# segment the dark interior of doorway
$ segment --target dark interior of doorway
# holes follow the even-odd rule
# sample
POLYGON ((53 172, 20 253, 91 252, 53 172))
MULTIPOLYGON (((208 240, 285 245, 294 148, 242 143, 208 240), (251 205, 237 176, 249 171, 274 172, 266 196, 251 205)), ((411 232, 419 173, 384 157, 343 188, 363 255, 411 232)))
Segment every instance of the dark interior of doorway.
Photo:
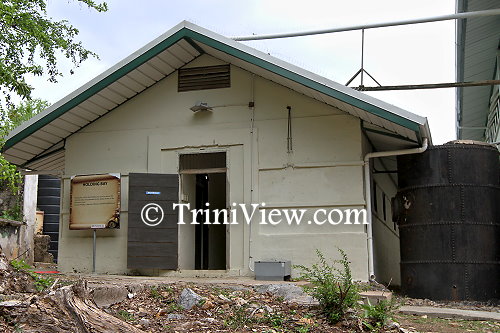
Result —
MULTIPOLYGON (((206 214, 197 214, 196 220, 199 224, 195 225, 195 269, 200 270, 221 270, 226 269, 226 225, 222 224, 206 224, 206 214)), ((213 209, 226 209, 226 173, 218 173, 216 174, 196 174, 196 209, 209 209, 210 222, 214 221, 213 209)))

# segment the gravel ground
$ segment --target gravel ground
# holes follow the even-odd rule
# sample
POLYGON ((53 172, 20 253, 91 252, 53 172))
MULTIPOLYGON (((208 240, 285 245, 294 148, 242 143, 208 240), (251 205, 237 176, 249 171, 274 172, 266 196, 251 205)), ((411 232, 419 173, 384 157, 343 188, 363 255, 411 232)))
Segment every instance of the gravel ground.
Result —
POLYGON ((136 293, 132 298, 111 306, 106 311, 148 332, 296 332, 352 332, 359 331, 361 323, 354 319, 341 322, 336 325, 330 325, 321 314, 315 306, 303 305, 285 301, 283 297, 277 297, 267 293, 260 293, 249 287, 228 288, 227 286, 201 285, 179 283, 146 288, 136 293), (203 301, 191 309, 182 309, 177 302, 181 293, 185 288, 189 288, 199 295, 203 297, 203 301))

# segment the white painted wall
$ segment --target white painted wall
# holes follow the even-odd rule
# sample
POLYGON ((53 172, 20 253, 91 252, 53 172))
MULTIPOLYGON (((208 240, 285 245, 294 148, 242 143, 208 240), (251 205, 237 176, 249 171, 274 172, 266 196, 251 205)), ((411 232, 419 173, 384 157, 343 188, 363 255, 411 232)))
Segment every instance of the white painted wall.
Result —
MULTIPOLYGON (((69 206, 69 179, 70 175, 115 172, 122 173, 122 195, 121 230, 98 230, 97 252, 97 273, 126 273, 126 265, 128 172, 143 172, 178 173, 178 156, 182 153, 223 151, 227 153, 228 202, 244 203, 265 202, 269 208, 308 208, 311 212, 317 208, 363 208, 362 141, 359 119, 279 85, 232 66, 231 71, 231 88, 177 93, 177 74, 171 75, 67 139, 59 249, 59 268, 63 271, 90 272, 92 253, 92 232, 68 230, 69 206), (287 154, 287 105, 292 106, 293 153, 287 154), (206 102, 210 105, 241 105, 215 108, 213 112, 194 113, 188 109, 198 101, 206 102), (247 106, 251 100, 255 101, 253 132, 251 128, 252 109, 247 106)), ((320 249, 328 257, 338 258, 337 246, 345 250, 352 262, 354 277, 363 280, 367 278, 367 253, 365 227, 358 225, 343 226, 321 225, 280 226, 258 225, 256 220, 252 225, 231 225, 228 239, 230 251, 228 275, 252 275, 250 270, 255 260, 282 259, 291 260, 293 264, 310 264, 315 258, 315 249, 320 249)), ((191 67, 220 64, 218 60, 205 55, 190 63, 191 67)))
POLYGON ((21 242, 24 246, 21 250, 26 252, 25 256, 26 260, 29 264, 32 264, 34 260, 34 241, 36 218, 37 195, 38 183, 38 175, 26 175, 24 178, 23 205, 23 213, 26 224, 25 228, 22 228, 23 232, 20 234, 23 239, 21 242))
MULTIPOLYGON (((400 255, 399 228, 395 226, 392 220, 392 213, 391 200, 397 193, 397 174, 378 173, 372 175, 371 183, 372 195, 372 216, 373 229, 374 251, 374 268, 377 282, 397 286, 401 286, 400 273, 400 255), (383 211, 384 201, 386 210, 385 215, 383 211), (374 206, 376 201, 377 207, 374 206), (376 194, 376 199, 373 198, 376 194)), ((393 167, 395 157, 388 157, 393 161, 388 161, 387 158, 377 158, 371 160, 372 165, 376 170, 387 171, 391 169, 396 169, 393 167)), ((366 153, 372 150, 365 135, 364 151, 366 153)))

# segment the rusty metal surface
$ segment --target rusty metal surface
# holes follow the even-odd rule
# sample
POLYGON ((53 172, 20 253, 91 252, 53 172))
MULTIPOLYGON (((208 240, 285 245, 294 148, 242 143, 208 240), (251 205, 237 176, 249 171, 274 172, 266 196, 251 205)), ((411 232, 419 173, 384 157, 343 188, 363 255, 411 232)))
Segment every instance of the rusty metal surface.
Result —
POLYGON ((402 156, 398 157, 398 176, 400 188, 394 202, 393 217, 400 227, 402 291, 410 297, 425 298, 437 300, 474 300, 483 301, 500 298, 500 212, 499 155, 496 149, 486 146, 453 144, 434 147, 423 154, 402 156))

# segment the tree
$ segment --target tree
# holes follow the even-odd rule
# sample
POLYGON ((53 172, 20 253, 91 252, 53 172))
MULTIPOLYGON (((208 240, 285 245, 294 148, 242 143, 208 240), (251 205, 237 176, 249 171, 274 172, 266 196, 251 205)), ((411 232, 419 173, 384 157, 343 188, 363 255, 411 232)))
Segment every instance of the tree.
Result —
POLYGON ((5 139, 9 132, 24 122, 28 120, 34 116, 42 111, 49 106, 49 102, 39 99, 29 99, 22 102, 16 106, 10 105, 3 109, 4 111, 5 119, 2 120, 2 127, 0 127, 0 148, 2 147, 5 139))
MULTIPOLYGON (((16 220, 22 220, 22 210, 21 203, 22 197, 19 195, 20 191, 20 185, 22 185, 23 178, 16 166, 8 162, 4 157, 0 155, 0 192, 8 190, 15 198, 14 203, 10 208, 5 211, 0 211, 0 217, 8 218, 16 220)), ((0 148, 4 145, 5 138, 10 131, 35 115, 42 111, 49 106, 48 102, 38 99, 22 101, 18 106, 10 105, 4 110, 6 110, 5 114, 7 117, 2 123, 0 130, 0 148)))
MULTIPOLYGON (((62 75, 57 65, 57 55, 63 55, 73 63, 74 68, 90 57, 98 57, 95 53, 88 50, 79 42, 74 39, 80 32, 66 20, 58 21, 53 21, 46 13, 47 0, 1 0, 0 5, 0 92, 0 106, 11 104, 11 95, 16 95, 23 99, 29 99, 33 88, 26 81, 26 75, 46 75, 51 82, 57 82, 57 77, 62 75)), ((100 12, 107 11, 107 3, 97 3, 92 0, 74 0, 100 12)), ((73 74, 73 68, 69 72, 73 74)))

